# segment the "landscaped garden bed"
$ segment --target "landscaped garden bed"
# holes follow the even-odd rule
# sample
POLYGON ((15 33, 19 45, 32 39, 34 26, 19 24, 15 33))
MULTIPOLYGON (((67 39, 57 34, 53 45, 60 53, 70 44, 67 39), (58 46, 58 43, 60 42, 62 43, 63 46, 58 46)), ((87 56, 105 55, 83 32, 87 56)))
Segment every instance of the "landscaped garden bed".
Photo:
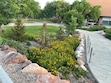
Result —
POLYGON ((27 58, 33 62, 33 63, 37 63, 39 65, 43 67, 53 74, 56 75, 57 75, 64 79, 69 79, 69 75, 73 75, 76 79, 81 78, 81 76, 86 76, 87 72, 82 69, 80 65, 77 61, 77 57, 76 56, 75 51, 79 45, 80 43, 80 41, 77 36, 76 37, 74 33, 70 38, 67 33, 66 35, 63 31, 63 29, 62 27, 56 28, 58 27, 46 26, 46 24, 42 25, 44 26, 25 27, 22 25, 20 20, 18 20, 16 26, 12 27, 6 27, 4 31, 1 36, 3 40, 3 44, 6 44, 13 48, 17 49, 17 52, 19 52, 27 56, 27 58), (32 40, 36 42, 41 46, 38 47, 30 47, 30 46, 27 42, 29 43, 30 40, 32 40), (54 36, 52 36, 46 35, 50 33, 54 36), (19 31, 23 29, 26 32, 22 31, 19 31), (40 41, 39 41, 35 39, 40 39, 40 41))
POLYGON ((76 59, 75 50, 79 44, 79 40, 76 38, 70 37, 66 37, 65 40, 62 41, 58 40, 51 42, 51 43, 50 47, 40 48, 36 48, 34 47, 29 49, 28 52, 27 56, 29 60, 30 59, 33 62, 35 62, 47 69, 49 69, 47 70, 53 74, 58 75, 56 74, 62 73, 64 77, 65 76, 67 78, 69 74, 73 74, 74 76, 78 78, 79 77, 82 75, 84 75, 87 73, 80 68, 81 67, 77 67, 75 66, 79 64, 77 63, 76 59))

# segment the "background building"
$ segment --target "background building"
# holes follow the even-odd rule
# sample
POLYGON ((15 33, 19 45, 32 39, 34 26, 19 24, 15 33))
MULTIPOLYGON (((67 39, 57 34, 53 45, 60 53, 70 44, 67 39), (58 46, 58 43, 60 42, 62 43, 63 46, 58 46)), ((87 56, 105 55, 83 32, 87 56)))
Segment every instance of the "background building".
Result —
POLYGON ((111 0, 85 0, 88 2, 93 6, 94 6, 98 5, 102 7, 100 8, 101 14, 99 19, 99 23, 98 21, 99 25, 111 26, 111 0))

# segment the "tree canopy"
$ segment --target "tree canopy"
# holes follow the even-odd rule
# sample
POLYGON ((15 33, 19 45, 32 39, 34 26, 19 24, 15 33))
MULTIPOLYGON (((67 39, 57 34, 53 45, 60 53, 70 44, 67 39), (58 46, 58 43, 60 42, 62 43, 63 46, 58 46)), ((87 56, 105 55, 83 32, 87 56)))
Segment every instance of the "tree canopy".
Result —
POLYGON ((91 6, 91 11, 89 12, 87 20, 88 19, 92 19, 96 21, 97 21, 100 15, 100 6, 93 6, 92 8, 91 6))
POLYGON ((74 10, 71 10, 65 13, 65 15, 63 21, 66 25, 69 25, 70 21, 71 23, 71 18, 72 16, 76 18, 78 20, 76 21, 78 24, 78 26, 82 26, 84 22, 84 16, 75 9, 76 10, 72 9, 74 10))
POLYGON ((83 14, 86 20, 87 18, 88 13, 91 11, 91 5, 87 2, 85 1, 87 0, 83 0, 79 1, 77 0, 74 2, 73 3, 71 6, 71 9, 76 9, 80 14, 81 12, 82 16, 83 14))
POLYGON ((13 7, 16 8, 15 15, 17 17, 26 18, 24 17, 33 18, 37 18, 38 14, 39 14, 41 9, 40 8, 39 3, 34 1, 35 0, 13 0, 13 7))
POLYGON ((78 27, 81 27, 84 23, 85 19, 90 20, 88 19, 92 19, 96 21, 97 21, 100 15, 100 6, 92 6, 87 2, 85 1, 87 0, 82 0, 80 1, 76 0, 76 2, 75 0, 71 6, 71 9, 67 12, 65 14, 64 21, 67 25, 71 20, 71 16, 75 16, 73 17, 77 18, 78 27))
POLYGON ((85 0, 80 0, 82 1, 77 0, 72 3, 74 4, 70 4, 66 2, 63 0, 58 0, 56 1, 48 2, 43 10, 43 17, 48 18, 53 18, 57 19, 60 24, 60 22, 64 22, 64 23, 69 25, 69 24, 71 21, 71 16, 72 16, 77 19, 78 27, 81 27, 84 23, 85 19, 89 19, 98 20, 98 19, 100 15, 100 7, 98 6, 94 6, 94 7, 89 4, 91 3, 89 3, 85 0))
POLYGON ((4 25, 9 23, 11 19, 14 15, 14 10, 16 9, 13 8, 13 4, 11 3, 14 3, 10 0, 0 0, 0 27, 3 23, 4 25))
POLYGON ((66 2, 63 0, 57 0, 59 1, 48 2, 43 10, 44 16, 42 17, 50 18, 54 17, 59 21, 57 22, 61 22, 64 16, 64 13, 68 11, 69 9, 70 11, 70 4, 66 2))
POLYGON ((36 2, 33 0, 0 0, 0 26, 3 24, 8 24, 11 20, 13 18, 19 18, 17 17, 22 18, 26 18, 24 17, 33 18, 37 18, 38 17, 41 10, 38 2, 36 2))

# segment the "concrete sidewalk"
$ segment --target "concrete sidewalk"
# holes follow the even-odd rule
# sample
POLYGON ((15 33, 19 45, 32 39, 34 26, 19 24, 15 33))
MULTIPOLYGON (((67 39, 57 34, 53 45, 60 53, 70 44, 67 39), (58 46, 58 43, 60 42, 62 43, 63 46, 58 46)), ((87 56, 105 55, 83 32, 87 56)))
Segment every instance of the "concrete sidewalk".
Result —
MULTIPOLYGON (((93 50, 94 55, 92 55, 91 60, 91 62, 87 61, 89 67, 92 73, 99 83, 111 83, 111 41, 107 39, 101 35, 95 32, 91 32, 82 30, 76 30, 79 31, 81 33, 85 34, 86 38, 88 35, 91 43, 91 48, 92 46, 93 50)), ((90 55, 87 55, 87 60, 90 60, 89 59, 90 55)))
MULTIPOLYGON (((22 25, 27 26, 41 26, 45 23, 41 22, 34 22, 32 23, 25 23, 22 25)), ((58 26, 56 27, 61 26, 65 26, 63 24, 53 23, 46 23, 47 25, 54 26, 58 26)), ((10 24, 6 25, 7 26, 15 26, 15 23, 8 23, 10 24)))
POLYGON ((0 83, 13 83, 9 76, 8 75, 0 65, 0 83))

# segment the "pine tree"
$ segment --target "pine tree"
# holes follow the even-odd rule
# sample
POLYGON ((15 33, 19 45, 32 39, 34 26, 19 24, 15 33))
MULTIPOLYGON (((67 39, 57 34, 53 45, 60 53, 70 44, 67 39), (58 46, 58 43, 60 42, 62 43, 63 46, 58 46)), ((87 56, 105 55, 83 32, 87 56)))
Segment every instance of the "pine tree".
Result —
POLYGON ((25 37, 24 33, 25 35, 25 27, 24 27, 21 19, 17 19, 15 25, 12 29, 12 34, 13 34, 12 38, 15 40, 20 41, 24 41, 25 39, 24 35, 25 37))

